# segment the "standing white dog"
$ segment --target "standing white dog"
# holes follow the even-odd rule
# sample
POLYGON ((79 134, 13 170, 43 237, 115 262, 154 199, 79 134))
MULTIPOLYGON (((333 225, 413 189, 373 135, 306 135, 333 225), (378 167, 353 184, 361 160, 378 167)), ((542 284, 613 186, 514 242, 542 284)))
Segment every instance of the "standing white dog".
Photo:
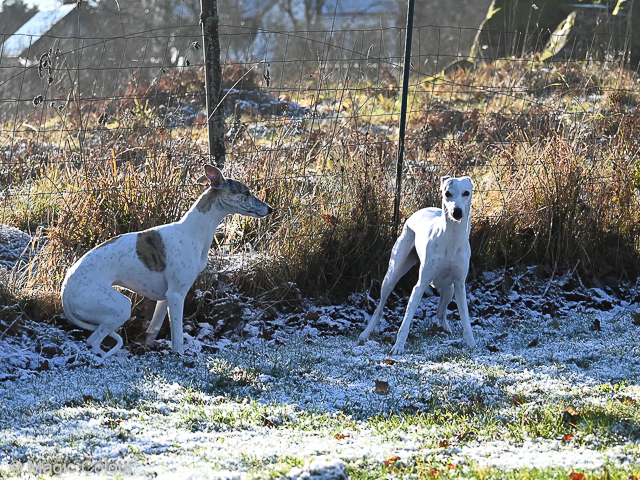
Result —
POLYGON ((465 287, 465 282, 468 272, 471 251, 469 241, 471 217, 470 212, 473 184, 469 177, 453 178, 446 176, 441 178, 442 208, 425 208, 414 213, 406 222, 402 231, 393 248, 388 269, 382 285, 380 302, 367 327, 360 336, 361 341, 367 340, 382 316, 385 302, 397 283, 419 260, 420 264, 419 278, 411 294, 395 345, 391 351, 392 356, 403 353, 413 317, 426 289, 432 284, 439 290, 441 296, 437 310, 437 317, 444 331, 451 332, 446 316, 447 307, 453 296, 454 292, 462 323, 464 339, 468 346, 474 346, 475 342, 469 319, 465 287))
POLYGON ((122 347, 122 338, 115 331, 129 319, 131 314, 131 302, 129 298, 111 287, 120 286, 157 301, 153 317, 147 331, 147 347, 155 340, 168 309, 173 352, 183 354, 183 334, 182 330, 184 299, 188 291, 207 264, 208 253, 219 223, 226 215, 236 213, 258 218, 272 213, 272 208, 251 194, 245 185, 235 180, 225 179, 217 168, 206 164, 205 173, 197 182, 211 184, 181 219, 176 222, 114 237, 89 251, 69 269, 63 283, 61 292, 63 309, 68 319, 80 327, 94 331, 87 340, 90 346, 106 358, 122 347), (108 334, 117 341, 117 345, 105 354, 99 346, 108 334))

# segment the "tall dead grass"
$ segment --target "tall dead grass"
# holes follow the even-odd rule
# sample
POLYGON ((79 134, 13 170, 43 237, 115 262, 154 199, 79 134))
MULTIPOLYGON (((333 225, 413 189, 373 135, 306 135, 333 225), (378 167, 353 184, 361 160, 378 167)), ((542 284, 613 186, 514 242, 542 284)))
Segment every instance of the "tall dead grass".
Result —
POLYGON ((501 189, 495 193, 495 206, 478 224, 479 242, 475 253, 488 264, 509 264, 546 265, 554 271, 574 269, 589 279, 614 274, 620 278, 634 278, 638 272, 637 238, 639 233, 638 224, 637 195, 634 191, 631 176, 636 160, 629 156, 617 156, 615 149, 594 155, 593 148, 579 141, 552 136, 541 140, 531 148, 520 147, 506 154, 493 167, 496 183, 501 189))
MULTIPOLYGON (((634 94, 616 96, 612 78, 628 87, 631 81, 625 73, 608 71, 598 78, 592 65, 513 71, 498 62, 474 72, 453 72, 448 91, 439 84, 432 91, 416 94, 424 108, 408 129, 401 209, 403 219, 419 208, 440 205, 439 176, 471 174, 476 186, 473 206, 472 261, 476 270, 518 264, 546 266, 549 272, 576 271, 585 278, 635 278, 640 272, 638 249, 640 169, 638 163, 640 116, 630 109, 634 94), (521 98, 515 96, 507 109, 482 94, 460 100, 463 91, 487 75, 493 85, 530 79, 533 84, 522 93, 538 99, 548 84, 542 75, 565 82, 546 89, 544 104, 521 108, 521 98), (572 123, 566 119, 567 97, 576 101, 598 93, 603 97, 596 113, 583 113, 572 123)), ((339 297, 368 288, 383 277, 394 238, 392 223, 396 149, 393 135, 360 128, 374 117, 358 118, 357 110, 349 123, 299 125, 285 121, 274 122, 268 140, 249 133, 241 124, 229 139, 226 175, 244 181, 276 209, 267 220, 236 218, 225 223, 215 241, 225 253, 260 254, 260 260, 237 274, 236 283, 247 292, 275 302, 303 293, 339 297)), ((66 269, 88 249, 112 236, 177 220, 201 191, 191 181, 198 176, 205 157, 204 130, 197 126, 177 140, 160 117, 163 105, 155 106, 173 83, 167 79, 158 83, 151 102, 148 87, 120 113, 100 123, 101 109, 73 114, 72 125, 80 125, 100 141, 91 155, 65 152, 47 157, 47 165, 21 181, 26 199, 34 188, 48 194, 47 216, 41 215, 45 244, 28 272, 27 289, 48 297, 56 296, 66 269)), ((27 205, 9 218, 19 225, 30 212, 27 205)), ((179 91, 192 89, 182 78, 179 91)))

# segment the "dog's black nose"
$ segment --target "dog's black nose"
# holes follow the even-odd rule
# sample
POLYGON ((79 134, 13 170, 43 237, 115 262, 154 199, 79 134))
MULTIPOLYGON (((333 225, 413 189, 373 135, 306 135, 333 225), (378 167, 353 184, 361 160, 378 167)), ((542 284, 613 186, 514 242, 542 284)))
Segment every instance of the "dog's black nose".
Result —
POLYGON ((267 206, 267 215, 271 214, 273 212, 273 208, 271 206, 267 206))
POLYGON ((456 206, 453 210, 452 215, 455 220, 461 220, 463 216, 463 212, 461 208, 457 207, 456 206))

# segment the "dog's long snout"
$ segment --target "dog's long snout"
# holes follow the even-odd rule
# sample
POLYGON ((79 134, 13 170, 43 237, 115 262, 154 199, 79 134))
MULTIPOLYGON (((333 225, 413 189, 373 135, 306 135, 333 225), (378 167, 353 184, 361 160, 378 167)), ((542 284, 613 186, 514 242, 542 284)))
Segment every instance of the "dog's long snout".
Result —
POLYGON ((267 215, 271 214, 273 212, 273 208, 271 206, 267 205, 267 215))
POLYGON ((455 220, 461 220, 463 216, 463 210, 459 207, 455 207, 453 210, 452 215, 455 220))

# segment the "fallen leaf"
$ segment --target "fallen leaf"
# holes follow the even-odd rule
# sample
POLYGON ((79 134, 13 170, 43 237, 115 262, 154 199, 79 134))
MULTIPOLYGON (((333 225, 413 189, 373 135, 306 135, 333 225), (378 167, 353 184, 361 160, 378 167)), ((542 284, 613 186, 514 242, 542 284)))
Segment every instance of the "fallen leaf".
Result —
POLYGON ((640 312, 634 312, 632 316, 633 318, 632 324, 636 326, 640 326, 640 312))
POLYGON ((525 400, 518 396, 514 396, 512 400, 515 405, 521 405, 525 403, 525 400))
POLYGON ((626 396, 621 396, 623 397, 619 397, 618 400, 625 405, 632 405, 636 402, 635 401, 632 397, 626 396))
POLYGON ((389 365, 393 365, 397 362, 396 361, 392 359, 388 359, 384 361, 386 362, 384 363, 387 363, 389 365))
POLYGON ((580 413, 572 406, 567 406, 564 410, 562 414, 562 422, 567 424, 574 425, 577 423, 580 417, 580 413))
POLYGON ((475 432, 469 431, 471 432, 464 432, 464 433, 457 436, 457 439, 460 441, 468 441, 473 440, 475 436, 475 432))
POLYGON ((117 427, 118 427, 122 420, 120 419, 108 419, 107 421, 103 422, 103 424, 102 425, 109 428, 114 429, 117 427))
POLYGON ((499 348, 494 345, 487 345, 487 351, 488 349, 491 353, 495 353, 499 352, 499 348))
POLYGON ((565 412, 569 413, 571 415, 575 416, 579 415, 579 413, 574 407, 570 406, 569 406, 565 408, 565 412))
POLYGON ((586 480, 586 477, 584 473, 578 472, 572 472, 571 474, 570 472, 569 479, 572 480, 586 480))
POLYGON ((442 440, 439 444, 439 445, 441 448, 445 448, 449 446, 450 446, 450 442, 447 440, 442 440))
POLYGON ((336 217, 332 215, 328 214, 323 214, 325 215, 322 215, 323 220, 331 225, 336 225, 339 223, 339 219, 336 217))
POLYGON ((452 470, 456 468, 457 467, 453 464, 448 464, 448 469, 452 470))
POLYGON ((389 466, 398 461, 400 458, 400 457, 396 455, 394 456, 393 456, 383 462, 386 466, 389 466))
POLYGON ((334 438, 335 438, 339 440, 350 437, 350 435, 342 434, 338 434, 340 433, 336 434, 335 433, 334 438))
POLYGON ((535 337, 527 346, 527 348, 532 348, 538 346, 539 342, 539 338, 537 337, 535 337))
POLYGON ((571 441, 574 437, 574 435, 572 434, 566 434, 562 436, 562 441, 565 442, 571 441))
POLYGON ((387 394, 389 389, 389 385, 388 382, 384 381, 375 380, 375 392, 378 393, 383 394, 387 394))
POLYGON ((440 476, 440 471, 432 467, 430 467, 429 470, 429 474, 431 477, 432 478, 436 478, 440 476))
POLYGON ((554 319, 552 323, 553 327, 557 329, 561 328, 560 327, 560 325, 558 321, 554 319))
POLYGON ((270 420, 266 417, 263 416, 262 419, 263 426, 265 426, 271 428, 278 426, 275 424, 270 420))

